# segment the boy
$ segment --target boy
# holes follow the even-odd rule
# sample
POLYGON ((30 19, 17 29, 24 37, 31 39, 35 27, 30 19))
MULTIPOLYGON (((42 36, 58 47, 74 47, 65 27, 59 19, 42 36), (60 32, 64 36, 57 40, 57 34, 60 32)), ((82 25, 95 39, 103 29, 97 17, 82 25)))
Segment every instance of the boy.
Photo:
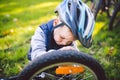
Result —
POLYGON ((33 37, 32 36, 31 44, 31 48, 28 54, 28 58, 29 60, 33 60, 37 57, 41 55, 46 54, 51 51, 58 50, 66 50, 70 49, 75 50, 74 46, 73 48, 73 43, 75 40, 79 40, 83 46, 88 47, 92 46, 91 45, 91 42, 92 34, 94 26, 94 18, 93 14, 87 6, 80 0, 65 0, 56 8, 55 12, 56 12, 58 16, 57 18, 52 20, 45 24, 43 24, 39 27, 37 29, 33 37))

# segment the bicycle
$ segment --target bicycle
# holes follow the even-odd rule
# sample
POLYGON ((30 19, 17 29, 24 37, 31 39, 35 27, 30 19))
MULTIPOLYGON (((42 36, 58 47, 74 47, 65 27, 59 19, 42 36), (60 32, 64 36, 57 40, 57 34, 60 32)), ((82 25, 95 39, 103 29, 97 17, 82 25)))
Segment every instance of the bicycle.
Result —
POLYGON ((106 80, 105 72, 101 65, 95 59, 89 55, 82 52, 77 51, 73 50, 58 50, 51 52, 47 53, 47 55, 45 54, 32 61, 27 65, 24 68, 17 76, 14 76, 7 79, 0 79, 1 80, 106 80))
POLYGON ((106 78, 104 70, 100 64, 93 58, 89 55, 84 53, 72 50, 66 50, 62 51, 60 50, 56 50, 58 51, 54 51, 47 54, 43 55, 32 61, 23 69, 17 77, 17 80, 106 80, 106 78))
POLYGON ((111 30, 115 27, 120 25, 120 0, 116 5, 114 9, 114 11, 110 19, 109 26, 109 30, 111 30))
POLYGON ((98 8, 96 9, 98 9, 95 14, 96 17, 98 13, 101 9, 101 13, 103 12, 107 12, 106 13, 109 19, 109 30, 112 30, 114 28, 112 27, 118 26, 120 21, 120 16, 119 18, 120 14, 119 11, 120 13, 120 0, 100 0, 98 7, 97 5, 98 8))
POLYGON ((95 12, 96 17, 99 12, 101 13, 106 12, 106 13, 109 19, 111 17, 114 11, 114 7, 118 1, 119 0, 99 0, 98 4, 99 3, 100 4, 96 7, 99 7, 96 9, 98 9, 96 13, 95 12))
POLYGON ((113 14, 115 5, 117 4, 119 0, 82 0, 86 3, 89 3, 87 2, 91 1, 91 4, 89 4, 93 6, 92 7, 91 9, 92 9, 95 16, 95 20, 99 12, 101 13, 105 12, 107 15, 109 19, 112 15, 113 14), (93 5, 93 4, 94 4, 95 5, 93 5))
POLYGON ((93 11, 95 18, 96 19, 99 12, 101 13, 105 12, 106 13, 108 18, 109 18, 109 30, 111 30, 115 27, 120 25, 120 0, 83 0, 84 2, 88 4, 92 11, 93 11))
POLYGON ((83 2, 87 4, 90 8, 94 15, 95 20, 96 19, 98 11, 100 10, 100 6, 103 0, 83 0, 83 2))

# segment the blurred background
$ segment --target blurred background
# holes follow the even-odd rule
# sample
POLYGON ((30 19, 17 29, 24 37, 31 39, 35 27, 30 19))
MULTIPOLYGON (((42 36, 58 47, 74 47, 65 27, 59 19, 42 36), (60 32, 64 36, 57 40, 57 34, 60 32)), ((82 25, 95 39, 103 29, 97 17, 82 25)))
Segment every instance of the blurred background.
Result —
MULTIPOLYGON (((28 62, 27 57, 27 53, 29 49, 30 45, 30 41, 32 36, 33 35, 35 30, 39 25, 48 21, 55 18, 56 16, 54 12, 55 7, 63 0, 19 0, 0 0, 0 77, 7 77, 17 75, 23 68, 28 62)), ((114 29, 110 30, 109 27, 109 23, 110 21, 106 13, 102 12, 104 13, 98 13, 96 20, 96 22, 93 34, 93 43, 92 47, 88 48, 84 48, 81 44, 77 42, 79 47, 80 51, 84 52, 87 54, 89 54, 99 61, 99 62, 103 67, 105 70, 108 80, 120 80, 120 26, 114 27, 114 29)))

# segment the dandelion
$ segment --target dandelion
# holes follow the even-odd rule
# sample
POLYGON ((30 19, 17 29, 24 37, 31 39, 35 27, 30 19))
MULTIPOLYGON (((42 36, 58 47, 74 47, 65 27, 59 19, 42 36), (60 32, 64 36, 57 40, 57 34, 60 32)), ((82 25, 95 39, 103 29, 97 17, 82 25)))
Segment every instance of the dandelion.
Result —
POLYGON ((10 17, 10 14, 8 14, 4 15, 8 18, 10 17))
POLYGON ((16 18, 14 18, 13 21, 16 22, 19 20, 16 18))
POLYGON ((10 29, 10 32, 13 33, 14 31, 14 29, 10 29))
POLYGON ((33 28, 32 27, 28 27, 28 29, 30 32, 33 28))

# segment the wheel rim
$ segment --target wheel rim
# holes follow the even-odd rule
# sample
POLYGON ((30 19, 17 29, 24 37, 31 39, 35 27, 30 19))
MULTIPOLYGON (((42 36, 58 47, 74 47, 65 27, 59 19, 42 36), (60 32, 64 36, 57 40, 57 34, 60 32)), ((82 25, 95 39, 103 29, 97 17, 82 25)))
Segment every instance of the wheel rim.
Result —
POLYGON ((120 12, 119 10, 114 19, 113 26, 113 27, 117 27, 118 26, 119 28, 120 24, 119 21, 120 23, 120 12))
POLYGON ((30 77, 30 80, 35 80, 37 79, 33 79, 36 75, 37 77, 39 73, 39 77, 43 76, 44 77, 43 80, 44 80, 45 77, 46 79, 46 75, 52 78, 49 78, 49 80, 57 80, 55 79, 60 80, 66 80, 66 78, 69 78, 69 80, 98 80, 97 75, 93 72, 94 71, 85 65, 79 63, 69 62, 61 62, 63 63, 59 63, 51 65, 50 65, 41 69, 35 73, 35 74, 30 77), (47 69, 48 70, 62 65, 72 65, 81 66, 86 70, 84 72, 80 73, 65 75, 56 75, 54 71, 50 71, 49 73, 47 72, 46 74, 47 69))

